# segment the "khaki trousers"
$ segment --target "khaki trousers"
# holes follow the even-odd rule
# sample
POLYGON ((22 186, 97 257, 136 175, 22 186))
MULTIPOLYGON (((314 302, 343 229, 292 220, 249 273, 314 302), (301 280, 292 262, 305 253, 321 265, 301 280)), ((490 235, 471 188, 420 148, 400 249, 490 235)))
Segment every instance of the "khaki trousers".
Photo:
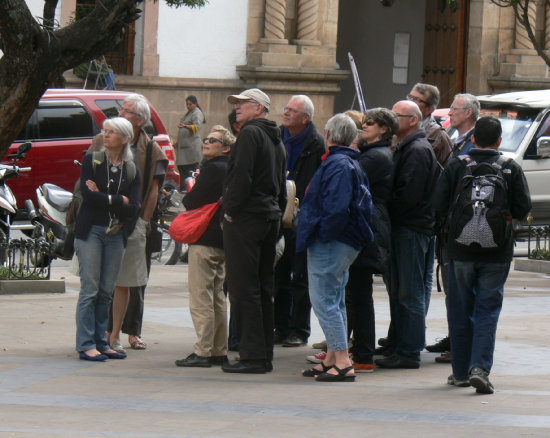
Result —
POLYGON ((194 346, 196 354, 203 357, 218 356, 225 356, 227 352, 227 309, 226 298, 223 291, 223 285, 225 274, 225 256, 223 250, 213 247, 198 245, 189 245, 188 278, 190 295, 189 300, 190 312, 197 336, 197 340, 194 346))

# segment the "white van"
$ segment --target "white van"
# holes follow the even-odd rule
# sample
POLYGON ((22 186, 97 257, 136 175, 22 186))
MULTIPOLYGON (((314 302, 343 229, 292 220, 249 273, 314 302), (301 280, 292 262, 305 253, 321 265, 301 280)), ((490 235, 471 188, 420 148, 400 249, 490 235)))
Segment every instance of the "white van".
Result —
MULTIPOLYGON (((541 90, 539 91, 525 91, 483 96, 477 96, 481 106, 481 116, 492 115, 498 117, 502 125, 503 133, 503 139, 499 149, 504 155, 512 158, 522 166, 527 179, 532 200, 533 207, 531 213, 533 225, 550 225, 550 90, 541 90)), ((528 221, 524 221, 521 225, 526 225, 528 221)))

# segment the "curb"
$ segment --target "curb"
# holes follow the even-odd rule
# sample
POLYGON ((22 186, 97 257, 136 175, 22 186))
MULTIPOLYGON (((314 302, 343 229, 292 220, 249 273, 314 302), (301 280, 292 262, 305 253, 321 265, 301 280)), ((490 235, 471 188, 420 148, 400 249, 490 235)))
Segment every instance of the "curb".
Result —
POLYGON ((516 258, 514 262, 514 269, 520 271, 524 271, 535 272, 545 274, 550 274, 550 261, 543 260, 539 260, 523 258, 516 258))
POLYGON ((65 280, 0 280, 0 295, 17 294, 54 293, 65 293, 65 280))

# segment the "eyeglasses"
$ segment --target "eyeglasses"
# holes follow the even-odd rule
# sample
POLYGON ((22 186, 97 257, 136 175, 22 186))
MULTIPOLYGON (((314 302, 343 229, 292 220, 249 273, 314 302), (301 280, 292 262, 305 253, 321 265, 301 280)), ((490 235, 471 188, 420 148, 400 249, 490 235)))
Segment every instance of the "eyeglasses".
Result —
POLYGON ((398 114, 396 112, 397 117, 414 117, 414 115, 410 115, 398 114))
POLYGON ((469 108, 465 107, 455 107, 451 106, 449 109, 449 111, 463 110, 467 110, 469 108))
POLYGON ((120 109, 119 113, 124 113, 133 115, 139 117, 141 117, 142 116, 138 113, 127 109, 123 107, 123 108, 120 109))
POLYGON ((296 114, 303 113, 302 111, 299 111, 293 108, 291 108, 287 106, 286 106, 283 108, 285 112, 288 111, 292 113, 292 114, 296 114))
POLYGON ((113 134, 123 135, 119 132, 111 129, 102 129, 101 132, 102 134, 115 135, 113 134))
POLYGON ((431 104, 424 100, 416 96, 414 96, 410 94, 409 94, 406 96, 408 100, 413 101, 418 104, 418 103, 422 103, 428 106, 432 105, 431 104))
POLYGON ((372 126, 378 123, 371 119, 368 120, 363 123, 364 124, 368 126, 372 126))
POLYGON ((218 142, 222 143, 223 142, 219 139, 212 137, 207 137, 203 139, 203 143, 207 143, 214 144, 212 143, 218 142))

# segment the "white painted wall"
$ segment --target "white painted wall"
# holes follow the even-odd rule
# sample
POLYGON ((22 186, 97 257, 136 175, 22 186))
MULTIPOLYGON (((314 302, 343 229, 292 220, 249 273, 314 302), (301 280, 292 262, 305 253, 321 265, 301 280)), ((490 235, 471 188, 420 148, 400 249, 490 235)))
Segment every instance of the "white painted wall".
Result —
POLYGON ((239 78, 234 67, 246 63, 246 41, 248 14, 248 0, 211 0, 201 9, 191 9, 184 7, 176 9, 170 8, 162 1, 159 6, 158 43, 159 65, 159 76, 171 77, 227 79, 239 78))

